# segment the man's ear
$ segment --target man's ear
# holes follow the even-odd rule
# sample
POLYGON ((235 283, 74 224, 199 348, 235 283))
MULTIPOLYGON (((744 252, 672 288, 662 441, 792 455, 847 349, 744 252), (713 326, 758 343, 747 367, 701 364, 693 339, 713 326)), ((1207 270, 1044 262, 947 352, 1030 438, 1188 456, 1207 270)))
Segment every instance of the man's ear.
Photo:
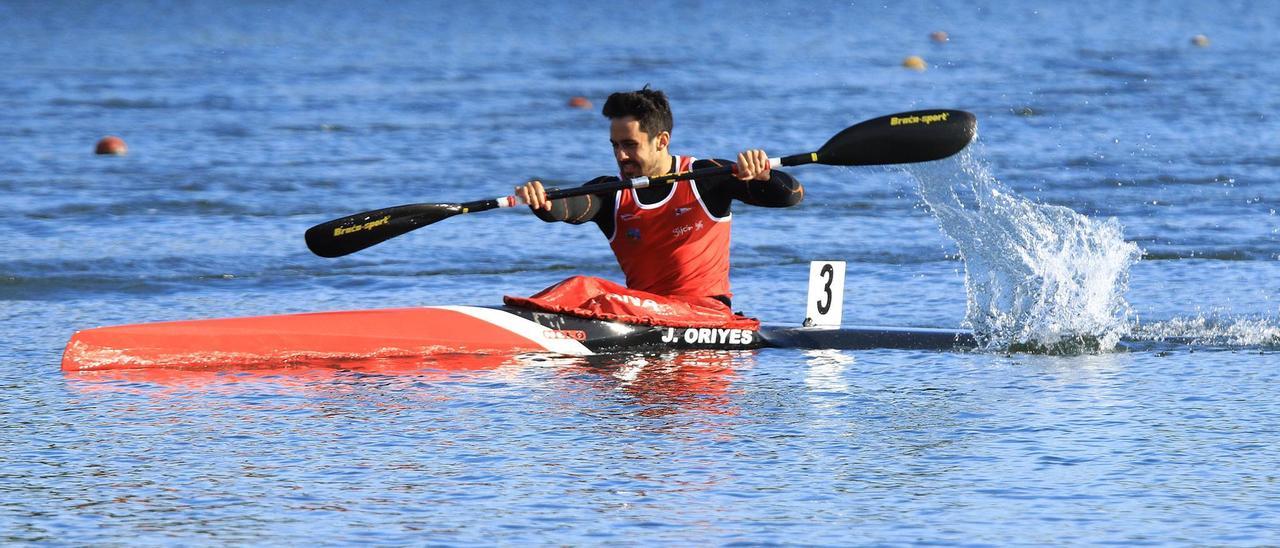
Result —
POLYGON ((670 132, 664 131, 659 133, 655 140, 657 140, 656 147, 657 151, 662 151, 667 149, 669 145, 670 139, 670 132))

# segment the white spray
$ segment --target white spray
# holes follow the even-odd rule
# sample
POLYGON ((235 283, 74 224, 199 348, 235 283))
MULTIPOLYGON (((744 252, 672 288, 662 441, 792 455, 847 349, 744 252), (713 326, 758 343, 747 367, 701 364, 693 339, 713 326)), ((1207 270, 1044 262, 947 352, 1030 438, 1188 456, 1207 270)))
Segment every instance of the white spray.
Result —
POLYGON ((938 221, 942 231, 957 244, 964 263, 967 298, 966 326, 973 329, 986 349, 1027 349, 1071 352, 1112 349, 1130 328, 1130 308, 1124 298, 1128 282, 1128 270, 1142 255, 1137 245, 1124 241, 1120 224, 1113 219, 1097 221, 1064 207, 1034 203, 1015 194, 992 176, 988 168, 973 157, 971 148, 945 160, 907 166, 907 171, 917 179, 919 195, 938 221))

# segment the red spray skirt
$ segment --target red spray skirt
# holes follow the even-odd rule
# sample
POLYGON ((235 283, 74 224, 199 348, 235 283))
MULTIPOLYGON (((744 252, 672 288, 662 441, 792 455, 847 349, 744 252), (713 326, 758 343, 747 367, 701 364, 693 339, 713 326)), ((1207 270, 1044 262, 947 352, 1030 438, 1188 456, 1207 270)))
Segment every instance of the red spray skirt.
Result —
POLYGON ((722 302, 710 297, 678 296, 663 296, 627 288, 619 284, 598 278, 585 276, 574 276, 556 284, 530 297, 505 296, 504 301, 507 305, 543 311, 567 314, 579 317, 635 324, 674 327, 757 329, 760 323, 757 319, 734 314, 730 308, 722 302))

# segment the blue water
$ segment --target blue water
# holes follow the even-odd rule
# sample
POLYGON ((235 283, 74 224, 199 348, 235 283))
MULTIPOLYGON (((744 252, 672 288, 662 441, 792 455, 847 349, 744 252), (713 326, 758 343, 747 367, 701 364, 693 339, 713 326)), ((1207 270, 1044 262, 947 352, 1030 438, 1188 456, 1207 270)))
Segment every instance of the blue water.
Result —
MULTIPOLYGON (((1278 468, 1280 318, 1280 95, 1280 7, 1270 2, 990 2, 650 3, 310 3, 12 2, 0 3, 0 202, 8 213, 0 253, 0 501, 0 541, 9 542, 200 544, 246 543, 545 544, 661 543, 940 544, 1077 543, 1280 544, 1278 468), (1143 257, 1124 272, 1122 318, 1131 349, 1050 355, 1020 352, 788 351, 564 358, 521 356, 483 365, 440 358, 359 368, 153 374, 63 374, 60 349, 76 328, 145 321, 424 304, 493 304, 505 293, 526 295, 574 273, 619 278, 607 246, 595 228, 542 224, 520 210, 449 220, 340 260, 317 259, 304 248, 301 232, 317 222, 384 205, 497 197, 531 176, 573 184, 614 170, 598 108, 609 92, 648 84, 668 91, 676 113, 673 150, 709 158, 759 146, 777 155, 808 151, 848 124, 883 114, 926 107, 960 108, 978 115, 980 139, 968 156, 1019 198, 1116 224, 1143 257), (130 143, 127 157, 95 157, 93 143, 111 133, 130 143), (928 61, 924 73, 899 66, 911 54, 928 61), (565 106, 577 94, 596 103, 590 111, 565 106)), ((800 321, 810 259, 848 261, 845 323, 955 327, 969 321, 974 256, 951 239, 912 175, 897 169, 806 167, 793 171, 807 187, 806 202, 792 210, 735 210, 734 305, 773 323, 800 321)), ((977 176, 952 167, 952 179, 977 176)))

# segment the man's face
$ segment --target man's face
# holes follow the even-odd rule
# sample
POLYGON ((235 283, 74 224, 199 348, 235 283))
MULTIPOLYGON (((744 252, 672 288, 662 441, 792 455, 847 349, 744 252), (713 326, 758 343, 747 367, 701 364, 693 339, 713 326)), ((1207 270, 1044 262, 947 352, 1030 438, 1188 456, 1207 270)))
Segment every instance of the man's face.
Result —
POLYGON ((666 150, 670 135, 665 131, 654 137, 640 130, 639 123, 634 117, 624 117, 611 120, 610 137, 616 161, 619 167, 619 171, 623 178, 628 179, 641 176, 655 176, 665 174, 669 169, 668 160, 663 154, 666 150))

